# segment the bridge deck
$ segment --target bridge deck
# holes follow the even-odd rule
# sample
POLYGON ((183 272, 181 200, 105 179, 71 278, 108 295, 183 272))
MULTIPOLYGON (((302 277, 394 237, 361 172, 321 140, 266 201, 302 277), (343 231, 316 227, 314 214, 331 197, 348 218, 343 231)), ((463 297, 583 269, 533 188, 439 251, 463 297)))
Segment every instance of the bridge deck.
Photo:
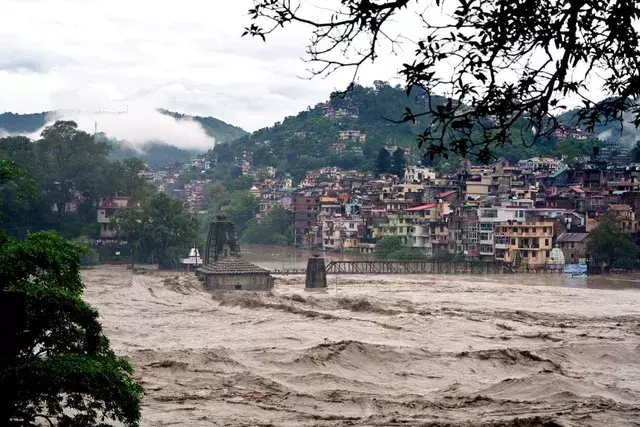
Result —
POLYGON ((498 274, 513 273, 511 267, 503 263, 493 262, 443 262, 421 261, 331 261, 326 268, 327 273, 340 274, 498 274))

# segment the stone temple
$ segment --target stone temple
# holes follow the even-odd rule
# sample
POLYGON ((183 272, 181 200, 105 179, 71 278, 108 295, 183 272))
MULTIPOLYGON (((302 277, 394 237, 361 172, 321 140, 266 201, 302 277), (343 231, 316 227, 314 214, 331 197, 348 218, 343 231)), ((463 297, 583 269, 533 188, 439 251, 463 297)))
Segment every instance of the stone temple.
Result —
POLYGON ((240 259, 240 249, 234 224, 228 220, 226 214, 220 213, 210 224, 204 259, 204 266, 197 270, 197 274, 204 282, 205 289, 211 291, 221 290, 226 291, 242 290, 255 291, 270 291, 274 285, 274 279, 267 270, 240 259))

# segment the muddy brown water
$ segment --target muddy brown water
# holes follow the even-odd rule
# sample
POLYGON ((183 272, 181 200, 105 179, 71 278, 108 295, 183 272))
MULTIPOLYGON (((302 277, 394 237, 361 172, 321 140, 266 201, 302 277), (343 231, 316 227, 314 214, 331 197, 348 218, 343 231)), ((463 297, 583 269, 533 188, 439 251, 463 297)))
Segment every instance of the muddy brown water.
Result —
POLYGON ((640 290, 636 289, 637 278, 624 276, 574 281, 552 276, 345 276, 329 278, 330 291, 326 294, 304 293, 303 277, 278 277, 273 294, 236 293, 213 295, 206 293, 192 276, 163 272, 136 275, 123 267, 109 266, 84 271, 87 300, 99 310, 106 333, 117 353, 129 357, 145 390, 142 426, 580 426, 637 426, 640 419, 640 290))

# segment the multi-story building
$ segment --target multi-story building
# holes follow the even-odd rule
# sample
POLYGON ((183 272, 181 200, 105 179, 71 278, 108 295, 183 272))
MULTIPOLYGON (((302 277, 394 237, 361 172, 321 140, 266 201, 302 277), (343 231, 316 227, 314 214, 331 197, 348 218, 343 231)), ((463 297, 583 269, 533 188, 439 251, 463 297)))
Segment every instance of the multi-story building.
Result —
POLYGON ((480 175, 469 178, 466 182, 466 194, 468 198, 474 198, 480 196, 486 196, 490 194, 489 190, 491 185, 493 181, 491 176, 487 175, 480 175))
POLYGON ((615 204, 610 206, 611 212, 616 218, 620 226, 624 232, 629 233, 633 233, 637 232, 637 224, 636 220, 635 213, 629 205, 623 204, 615 204))
POLYGON ((325 251, 337 252, 348 249, 355 250, 358 248, 360 240, 364 235, 365 224, 362 218, 356 216, 352 217, 332 216, 321 216, 322 228, 322 246, 325 251))
POLYGON ((510 221, 503 223, 496 227, 495 234, 495 259, 504 261, 511 264, 518 265, 525 265, 529 267, 541 267, 546 264, 553 246, 554 228, 554 223, 549 221, 541 221, 535 218, 526 219, 524 223, 510 221))
POLYGON ((424 167, 415 166, 411 167, 408 167, 405 169, 404 178, 405 183, 421 183, 424 181, 430 181, 436 179, 436 172, 432 168, 424 167))
POLYGON ((388 215, 388 223, 381 224, 381 237, 388 236, 397 236, 402 238, 405 245, 411 247, 418 248, 428 255, 441 250, 445 250, 449 241, 449 231, 444 217, 450 214, 450 207, 448 203, 433 203, 406 209, 402 212, 388 215))
POLYGON ((100 201, 97 213, 97 221, 100 225, 100 237, 104 239, 114 239, 117 235, 117 227, 111 222, 118 210, 129 208, 131 207, 131 199, 127 197, 112 196, 100 201))
POLYGON ((299 196, 293 198, 291 207, 293 216, 293 225, 295 234, 299 236, 309 233, 313 228, 317 226, 317 219, 320 209, 320 197, 316 196, 299 196))

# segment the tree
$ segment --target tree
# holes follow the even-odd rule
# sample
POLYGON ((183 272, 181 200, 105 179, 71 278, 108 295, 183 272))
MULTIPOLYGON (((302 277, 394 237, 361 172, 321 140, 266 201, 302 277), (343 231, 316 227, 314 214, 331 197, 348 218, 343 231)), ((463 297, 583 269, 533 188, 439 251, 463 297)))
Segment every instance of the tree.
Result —
POLYGON ((631 151, 631 156, 632 162, 636 163, 640 163, 640 141, 637 141, 635 146, 631 151))
MULTIPOLYGON (((119 425, 136 426, 140 417, 140 400, 143 389, 132 379, 133 369, 126 359, 117 357, 111 349, 98 320, 98 312, 82 300, 83 285, 80 275, 80 260, 84 250, 52 233, 34 233, 21 243, 5 236, 0 236, 0 299, 23 295, 25 304, 11 307, 19 314, 0 329, 2 344, 0 348, 0 389, 4 392, 0 403, 0 424, 11 426, 43 425, 37 421, 47 421, 50 425, 71 426, 100 425, 119 425), (21 310, 26 314, 25 324, 10 324, 20 318, 21 310)), ((2 160, 0 164, 0 179, 7 180, 17 173, 2 160)))
POLYGON ((221 209, 227 214, 229 219, 235 224, 237 233, 241 235, 247 227, 249 222, 258 210, 259 206, 259 199, 247 191, 242 191, 238 190, 230 194, 228 205, 222 207, 221 209))
POLYGON ((52 202, 56 204, 61 213, 65 202, 72 200, 76 193, 94 202, 101 198, 105 172, 109 165, 106 157, 110 150, 106 143, 96 142, 92 136, 85 132, 78 130, 76 122, 68 121, 58 121, 43 130, 41 140, 37 141, 36 147, 38 159, 44 172, 42 186, 44 191, 51 195, 52 202))
POLYGON ((374 255, 379 258, 394 260, 414 260, 425 259, 425 257, 419 249, 406 246, 402 238, 398 236, 385 236, 380 239, 376 245, 374 255))
POLYGON ((267 35, 281 27, 295 23, 308 25, 313 31, 307 50, 309 61, 317 65, 312 74, 325 76, 343 68, 353 69, 352 83, 356 81, 360 67, 367 62, 376 60, 385 45, 394 52, 403 41, 415 45, 415 59, 403 64, 400 73, 404 77, 406 94, 423 96, 424 108, 417 110, 407 107, 400 121, 420 124, 423 130, 418 139, 419 146, 426 145, 428 156, 471 155, 486 163, 492 158, 492 150, 514 142, 529 145, 548 138, 559 125, 556 113, 567 108, 565 101, 572 98, 582 101, 582 108, 575 112, 579 122, 591 131, 600 122, 612 120, 640 125, 640 77, 639 73, 640 41, 639 28, 640 4, 632 0, 622 0, 617 2, 536 0, 457 0, 445 14, 442 0, 344 0, 338 10, 323 14, 309 2, 284 0, 256 0, 249 12, 252 22, 242 33, 266 40, 267 35), (398 15, 412 4, 418 4, 417 23, 424 28, 422 36, 409 42, 391 29, 394 20, 403 19, 403 29, 410 25, 410 16, 398 15), (606 94, 603 101, 591 99, 592 92, 606 94))
POLYGON ((390 172, 400 177, 404 177, 404 171, 406 167, 406 162, 404 152, 404 150, 398 147, 394 152, 391 159, 391 165, 390 172))
POLYGON ((388 173, 391 168, 391 159, 389 153, 386 148, 381 148, 378 153, 376 160, 375 167, 375 173, 377 177, 384 173, 388 173))
POLYGON ((283 206, 279 205, 269 211, 263 219, 259 220, 254 219, 249 222, 248 226, 242 235, 242 240, 248 243, 268 244, 287 245, 293 240, 291 214, 287 212, 283 206))
POLYGON ((610 213, 601 219, 598 225, 590 234, 588 242, 588 253, 591 266, 607 271, 611 268, 619 268, 626 269, 638 266, 640 259, 640 248, 631 241, 631 236, 621 229, 615 216, 610 213))
POLYGON ((199 222, 197 217, 184 202, 170 197, 163 193, 156 193, 148 199, 142 202, 139 208, 124 209, 119 212, 114 220, 117 224, 118 230, 118 238, 127 241, 132 248, 135 259, 140 262, 157 262, 161 267, 170 268, 177 266, 180 258, 186 256, 193 245, 198 241, 199 233, 199 222))
POLYGON ((215 208, 220 205, 223 201, 228 200, 229 194, 225 186, 219 183, 214 182, 207 184, 204 194, 204 199, 205 205, 209 208, 215 208))
POLYGON ((131 197, 133 203, 137 202, 144 193, 144 188, 146 184, 146 180, 140 175, 147 170, 147 166, 144 161, 137 158, 127 158, 119 162, 117 170, 119 177, 119 183, 118 190, 122 196, 126 196, 131 197))

